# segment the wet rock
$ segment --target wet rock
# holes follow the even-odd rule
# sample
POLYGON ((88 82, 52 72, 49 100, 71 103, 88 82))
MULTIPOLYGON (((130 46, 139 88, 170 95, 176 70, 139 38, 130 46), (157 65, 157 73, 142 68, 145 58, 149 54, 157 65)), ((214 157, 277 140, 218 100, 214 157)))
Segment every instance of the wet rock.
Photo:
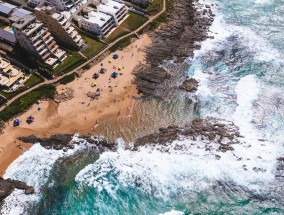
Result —
POLYGON ((195 0, 176 0, 171 2, 173 6, 171 10, 167 12, 167 23, 162 24, 153 32, 149 34, 152 40, 152 45, 146 49, 147 58, 146 58, 147 64, 141 64, 134 69, 135 81, 139 92, 143 94, 144 97, 153 96, 160 97, 158 93, 163 91, 163 83, 172 77, 171 73, 158 66, 162 65, 165 60, 174 60, 175 64, 183 65, 186 58, 194 56, 194 51, 201 48, 199 43, 207 39, 208 30, 213 21, 213 14, 209 12, 210 6, 206 8, 205 16, 202 16, 204 7, 200 5, 194 6, 195 0))
POLYGON ((7 197, 13 192, 15 188, 23 190, 25 190, 25 194, 32 194, 34 193, 34 189, 32 186, 28 186, 25 182, 23 182, 16 180, 10 179, 6 179, 6 180, 0 177, 0 202, 4 200, 7 197))
POLYGON ((184 81, 180 87, 179 87, 180 89, 185 91, 187 92, 194 93, 196 92, 198 88, 198 84, 199 82, 193 78, 191 78, 189 79, 184 81))
MULTIPOLYGON (((234 134, 238 132, 238 127, 232 124, 217 123, 218 119, 212 118, 200 119, 202 118, 196 118, 189 124, 182 127, 174 126, 170 126, 166 128, 160 128, 158 132, 153 134, 148 135, 138 139, 134 143, 134 149, 142 145, 149 144, 161 144, 170 143, 182 137, 187 137, 194 141, 200 140, 205 141, 209 141, 214 142, 219 145, 219 149, 221 152, 232 151, 234 150, 233 145, 238 141, 232 141, 238 137, 234 134)), ((210 152, 210 147, 207 146, 207 147, 210 152)))
POLYGON ((43 148, 49 149, 62 150, 65 152, 69 150, 67 149, 74 149, 74 144, 83 144, 87 142, 95 145, 101 149, 105 147, 109 149, 114 149, 116 145, 112 142, 110 142, 102 138, 87 136, 82 136, 80 137, 82 138, 77 141, 73 141, 73 135, 65 134, 61 134, 57 135, 52 135, 51 137, 47 138, 39 138, 33 135, 25 137, 20 137, 19 139, 24 142, 27 143, 31 143, 35 144, 36 143, 40 143, 43 148))

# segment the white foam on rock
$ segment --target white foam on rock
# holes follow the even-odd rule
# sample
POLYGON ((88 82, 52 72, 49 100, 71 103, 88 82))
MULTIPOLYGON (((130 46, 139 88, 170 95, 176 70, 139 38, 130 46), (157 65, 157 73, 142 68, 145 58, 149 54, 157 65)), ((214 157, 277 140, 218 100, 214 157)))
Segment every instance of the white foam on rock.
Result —
POLYGON ((162 214, 158 214, 161 215, 184 215, 184 212, 173 210, 170 211, 162 214))
POLYGON ((35 194, 31 195, 25 195, 23 190, 15 190, 12 194, 5 199, 2 208, 1 215, 10 215, 27 214, 27 209, 29 204, 37 204, 41 197, 41 189, 48 181, 50 174, 50 172, 58 158, 73 155, 77 151, 85 147, 82 145, 75 145, 75 149, 64 152, 61 150, 48 150, 44 148, 39 144, 35 144, 26 152, 15 160, 8 168, 5 173, 4 178, 10 178, 26 182, 28 185, 33 186, 35 190, 35 194))

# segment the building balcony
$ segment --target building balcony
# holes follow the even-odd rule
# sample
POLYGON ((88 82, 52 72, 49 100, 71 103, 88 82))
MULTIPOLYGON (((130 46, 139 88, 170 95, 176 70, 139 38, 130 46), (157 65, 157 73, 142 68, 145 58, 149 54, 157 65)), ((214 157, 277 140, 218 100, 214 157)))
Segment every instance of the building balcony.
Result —
POLYGON ((81 36, 79 35, 77 35, 74 39, 74 40, 76 43, 80 41, 81 40, 81 36))
POLYGON ((47 64, 53 67, 54 68, 57 64, 58 66, 58 59, 51 57, 50 57, 44 62, 47 64))
POLYGON ((48 45, 48 49, 52 49, 56 44, 56 43, 57 42, 53 41, 49 44, 48 45))
POLYGON ((36 49, 39 53, 40 49, 41 51, 42 49, 45 45, 44 43, 40 45, 41 46, 36 47, 36 49))
POLYGON ((66 29, 66 31, 69 35, 75 30, 74 27, 68 27, 70 28, 66 29))
POLYGON ((41 28, 41 29, 35 32, 31 35, 31 38, 32 42, 33 42, 41 36, 46 32, 47 32, 47 28, 41 28))
POLYGON ((0 73, 0 85, 5 86, 8 82, 9 84, 10 79, 4 75, 0 73))
POLYGON ((45 44, 49 44, 54 38, 51 36, 50 36, 44 40, 45 44))
POLYGON ((41 37, 44 39, 44 40, 50 36, 51 34, 52 33, 48 32, 46 34, 41 37))
POLYGON ((44 60, 45 60, 49 57, 51 53, 49 52, 48 52, 41 58, 44 60))
POLYGON ((41 56, 45 56, 44 55, 48 50, 49 49, 45 48, 43 50, 39 52, 40 57, 41 56))
POLYGON ((66 53, 66 52, 60 49, 58 49, 53 53, 58 59, 62 59, 62 58, 66 53))
POLYGON ((69 35, 74 39, 78 34, 78 32, 76 31, 72 31, 69 35))
POLYGON ((43 23, 39 22, 36 22, 32 24, 27 27, 24 31, 24 32, 27 36, 31 36, 32 35, 36 32, 36 33, 40 33, 42 29, 43 23))
POLYGON ((9 61, 5 59, 0 57, 0 68, 3 69, 9 66, 10 65, 10 61, 9 61))
POLYGON ((21 71, 21 69, 15 66, 11 65, 9 66, 3 70, 9 77, 14 77, 18 75, 21 71))
POLYGON ((60 46, 56 45, 50 49, 51 53, 55 53, 55 52, 59 47, 60 46))

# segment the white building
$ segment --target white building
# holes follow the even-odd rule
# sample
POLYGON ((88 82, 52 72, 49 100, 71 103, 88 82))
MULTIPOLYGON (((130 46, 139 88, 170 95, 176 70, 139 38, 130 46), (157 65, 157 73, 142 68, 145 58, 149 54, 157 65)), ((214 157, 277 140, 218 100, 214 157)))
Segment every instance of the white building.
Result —
POLYGON ((103 0, 99 1, 94 1, 93 4, 95 4, 96 8, 95 9, 88 7, 83 9, 87 15, 81 16, 78 17, 78 23, 79 27, 84 29, 85 30, 95 34, 101 37, 104 37, 108 35, 114 27, 119 25, 120 21, 121 22, 127 17, 128 13, 128 8, 122 1, 116 0, 103 0))
POLYGON ((42 22, 38 21, 35 16, 31 15, 27 15, 18 20, 11 25, 14 31, 14 34, 20 45, 24 49, 29 53, 39 60, 46 63, 54 68, 67 57, 65 51, 61 50, 55 41, 51 34, 46 27, 44 27, 42 22))
POLYGON ((89 12, 88 15, 78 17, 78 23, 79 27, 84 29, 85 30, 97 35, 100 37, 104 37, 110 32, 113 27, 115 27, 115 23, 112 16, 109 15, 105 13, 94 11, 96 10, 93 10, 89 12))
POLYGON ((58 40, 68 48, 79 49, 84 45, 84 43, 81 37, 75 29, 75 28, 70 25, 65 16, 58 12, 57 12, 55 8, 51 3, 47 2, 43 2, 42 4, 38 5, 35 9, 35 14, 38 20, 40 20, 57 39, 58 40))
POLYGON ((101 0, 100 4, 97 5, 97 11, 102 12, 108 14, 112 16, 116 25, 118 25, 128 14, 128 8, 125 4, 124 2, 117 0, 101 0))
POLYGON ((75 9, 77 5, 82 5, 81 0, 28 0, 28 5, 32 7, 37 7, 37 6, 45 1, 47 1, 51 3, 58 11, 69 11, 73 9, 74 9, 75 12, 76 9, 75 9))

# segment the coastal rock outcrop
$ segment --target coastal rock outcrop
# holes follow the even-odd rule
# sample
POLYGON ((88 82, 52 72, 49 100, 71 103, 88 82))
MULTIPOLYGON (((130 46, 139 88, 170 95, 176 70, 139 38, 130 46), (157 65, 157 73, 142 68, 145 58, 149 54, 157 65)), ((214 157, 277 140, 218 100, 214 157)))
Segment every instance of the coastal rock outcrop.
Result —
POLYGON ((53 135, 48 138, 40 138, 33 135, 25 137, 21 137, 18 139, 26 143, 31 143, 35 144, 36 143, 40 143, 41 146, 47 149, 63 150, 65 151, 69 149, 73 149, 74 148, 74 144, 80 144, 88 142, 90 144, 92 144, 100 149, 103 148, 114 149, 116 145, 112 142, 110 142, 101 137, 81 136, 77 139, 74 139, 74 135, 66 134, 60 134, 56 135, 53 135))
POLYGON ((182 90, 186 91, 187 92, 194 93, 196 92, 198 88, 198 84, 199 82, 193 78, 192 78, 185 80, 179 88, 182 90))
POLYGON ((155 96, 160 97, 157 93, 161 84, 172 77, 172 75, 164 69, 160 67, 165 61, 172 60, 177 64, 182 64, 185 59, 194 55, 194 50, 201 48, 200 43, 209 37, 207 34, 210 27, 214 19, 214 15, 210 7, 204 5, 192 0, 177 0, 169 2, 172 7, 167 12, 164 18, 167 22, 162 24, 153 32, 149 34, 152 40, 152 46, 147 48, 146 64, 141 64, 134 69, 135 81, 139 92, 146 96, 155 96))
MULTIPOLYGON (((238 138, 241 138, 239 131, 239 128, 232 123, 223 120, 224 123, 219 123, 220 120, 215 118, 207 118, 205 119, 197 118, 192 121, 192 123, 187 125, 183 127, 173 126, 169 126, 166 128, 160 128, 159 132, 145 136, 136 140, 134 143, 134 149, 136 149, 140 146, 148 144, 163 144, 170 143, 181 138, 186 137, 194 141, 202 140, 206 140, 209 142, 214 142, 219 145, 219 151, 223 152, 230 151, 234 151, 233 145, 240 143, 238 138)), ((210 150, 209 145, 207 150, 210 150)))
POLYGON ((23 182, 16 180, 10 179, 6 179, 6 180, 1 177, 0 178, 0 202, 2 201, 13 192, 15 188, 18 189, 25 190, 25 194, 29 195, 34 193, 34 189, 32 186, 28 186, 25 182, 23 182))

